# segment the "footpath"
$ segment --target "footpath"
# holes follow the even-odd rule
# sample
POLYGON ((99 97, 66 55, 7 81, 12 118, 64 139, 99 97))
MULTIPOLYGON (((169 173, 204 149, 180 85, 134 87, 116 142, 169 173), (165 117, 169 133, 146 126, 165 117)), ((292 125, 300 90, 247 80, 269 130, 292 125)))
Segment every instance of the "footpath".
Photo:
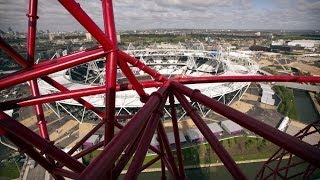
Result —
MULTIPOLYGON (((202 168, 211 167, 224 166, 224 164, 222 163, 207 163, 209 164, 204 164, 194 165, 184 166, 184 169, 189 169, 202 168)), ((236 164, 243 164, 259 162, 264 162, 268 160, 268 158, 264 158, 266 159, 258 159, 250 160, 236 161, 236 164)), ((161 171, 161 168, 149 168, 147 169, 146 169, 142 172, 156 172, 161 171)), ((289 157, 290 156, 285 156, 281 159, 288 159, 289 157)), ((126 170, 124 170, 120 173, 123 174, 124 174, 128 171, 126 170)))

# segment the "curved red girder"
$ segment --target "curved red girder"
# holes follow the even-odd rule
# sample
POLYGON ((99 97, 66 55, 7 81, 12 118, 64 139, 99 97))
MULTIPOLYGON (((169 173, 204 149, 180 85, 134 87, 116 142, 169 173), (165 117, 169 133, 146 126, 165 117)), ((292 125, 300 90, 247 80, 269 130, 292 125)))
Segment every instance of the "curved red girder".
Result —
POLYGON ((34 55, 36 32, 38 0, 29 0, 27 51, 28 55, 26 60, 0 37, 0 47, 18 63, 24 68, 5 77, 0 80, 0 89, 30 81, 33 97, 17 99, 0 103, 0 110, 4 110, 27 106, 35 106, 39 124, 40 136, 0 111, 0 135, 5 136, 24 152, 34 159, 57 179, 65 177, 76 179, 95 179, 104 178, 113 179, 117 178, 132 156, 134 160, 130 165, 125 179, 135 179, 140 172, 157 161, 161 160, 162 178, 166 167, 174 179, 186 179, 184 169, 174 104, 174 96, 176 97, 208 141, 212 148, 216 152, 231 174, 236 179, 246 179, 229 154, 217 140, 200 117, 182 94, 200 103, 270 141, 301 158, 316 167, 320 167, 320 153, 319 149, 303 142, 234 109, 219 103, 195 90, 191 89, 182 84, 212 83, 225 82, 299 82, 320 83, 320 77, 306 76, 224 76, 202 77, 174 78, 169 80, 159 73, 133 57, 118 49, 116 41, 116 34, 113 15, 112 0, 102 0, 102 6, 105 32, 102 31, 78 4, 73 0, 58 0, 66 9, 102 46, 77 52, 58 58, 34 64, 34 55), (72 98, 104 119, 85 136, 67 153, 54 146, 47 135, 46 125, 41 108, 41 104, 72 98), (46 75, 76 66, 97 59, 106 57, 106 85, 84 89, 70 90, 46 75), (114 111, 116 91, 130 90, 136 90, 145 104, 133 117, 116 117, 114 111), (163 115, 161 111, 169 95, 173 127, 177 151, 177 159, 174 158, 160 119, 163 115), (105 133, 106 137, 104 143, 99 143, 75 155, 71 156, 96 130, 106 124, 105 133), (106 93, 106 110, 104 113, 81 97, 106 93), (41 96, 38 91, 36 79, 41 78, 61 92, 41 96), (104 145, 102 153, 91 163, 87 167, 76 160, 104 145), (155 81, 138 81, 130 69, 127 63, 140 69, 153 77, 155 81), (130 83, 126 84, 116 84, 116 74, 117 66, 123 71, 130 83), (156 158, 143 165, 143 160, 148 148, 158 154, 156 158), (157 131, 159 144, 159 148, 149 145, 154 132, 157 131), (116 121, 117 118, 130 118, 129 124, 123 126, 116 121), (149 96, 144 92, 144 88, 161 87, 149 96), (114 126, 120 128, 120 132, 114 135, 114 126), (42 158, 44 153, 48 159, 42 158), (65 165, 69 170, 62 169, 65 165))

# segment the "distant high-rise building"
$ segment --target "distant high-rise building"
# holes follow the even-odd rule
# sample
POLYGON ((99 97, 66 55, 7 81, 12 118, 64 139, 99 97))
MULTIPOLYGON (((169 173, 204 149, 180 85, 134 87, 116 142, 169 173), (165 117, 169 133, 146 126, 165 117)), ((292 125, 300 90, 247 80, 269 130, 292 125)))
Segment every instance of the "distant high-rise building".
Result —
POLYGON ((255 35, 257 36, 261 36, 261 32, 256 32, 255 35))
POLYGON ((116 39, 117 37, 117 42, 120 43, 121 43, 121 39, 120 34, 117 34, 116 39))
POLYGON ((54 34, 53 33, 49 33, 49 39, 51 42, 54 38, 54 34))
POLYGON ((92 35, 90 33, 86 33, 86 40, 88 41, 92 41, 92 35))

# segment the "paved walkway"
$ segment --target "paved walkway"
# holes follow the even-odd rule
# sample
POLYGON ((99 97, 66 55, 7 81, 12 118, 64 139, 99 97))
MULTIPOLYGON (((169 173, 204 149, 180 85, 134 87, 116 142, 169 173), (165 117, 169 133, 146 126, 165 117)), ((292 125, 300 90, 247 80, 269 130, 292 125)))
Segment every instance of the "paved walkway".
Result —
MULTIPOLYGON (((184 166, 184 169, 188 169, 199 168, 211 167, 224 166, 224 164, 222 163, 208 163, 204 164, 194 165, 184 166)), ((243 164, 259 162, 264 162, 268 160, 268 159, 264 158, 266 159, 262 159, 248 160, 236 161, 236 164, 243 164)), ((161 168, 148 168, 141 172, 154 172, 161 171, 161 168)), ((289 157, 290 156, 285 156, 281 159, 288 159, 289 157)), ((126 170, 124 170, 120 173, 123 174, 124 174, 128 171, 126 170)))
POLYGON ((289 88, 299 89, 304 90, 316 92, 320 92, 320 86, 311 85, 307 84, 303 84, 291 82, 276 82, 275 85, 288 87, 289 88))

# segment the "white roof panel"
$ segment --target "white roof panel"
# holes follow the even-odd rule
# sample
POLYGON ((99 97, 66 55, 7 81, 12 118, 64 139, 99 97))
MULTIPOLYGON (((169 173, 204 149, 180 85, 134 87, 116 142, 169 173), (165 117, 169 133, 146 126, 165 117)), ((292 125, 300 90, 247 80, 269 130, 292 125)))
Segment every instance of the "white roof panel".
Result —
POLYGON ((193 129, 188 129, 187 132, 188 137, 192 140, 195 140, 200 139, 204 137, 200 131, 200 130, 195 128, 193 129))
POLYGON ((242 130, 243 128, 241 126, 230 120, 226 120, 221 122, 222 127, 224 127, 227 131, 232 133, 233 132, 237 132, 242 130))

